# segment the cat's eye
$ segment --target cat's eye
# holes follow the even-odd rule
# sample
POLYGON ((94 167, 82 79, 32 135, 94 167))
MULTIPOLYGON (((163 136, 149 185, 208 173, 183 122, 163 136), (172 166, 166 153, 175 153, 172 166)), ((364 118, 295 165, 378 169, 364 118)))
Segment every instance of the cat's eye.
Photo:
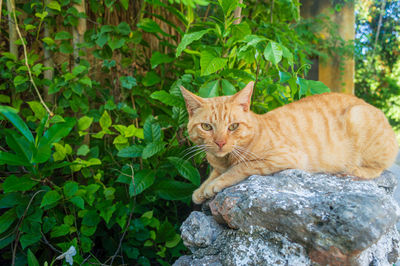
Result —
POLYGON ((228 128, 230 131, 233 131, 237 129, 239 125, 239 123, 235 123, 231 124, 228 128))
POLYGON ((210 124, 206 123, 202 123, 201 126, 203 130, 208 131, 212 130, 212 126, 210 124))

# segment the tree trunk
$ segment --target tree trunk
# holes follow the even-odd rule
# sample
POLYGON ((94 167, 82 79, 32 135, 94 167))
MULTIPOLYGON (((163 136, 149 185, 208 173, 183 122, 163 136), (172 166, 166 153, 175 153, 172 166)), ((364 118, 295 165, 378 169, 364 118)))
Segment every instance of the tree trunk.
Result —
MULTIPOLYGON (((76 28, 73 28, 73 47, 74 51, 73 53, 74 61, 74 65, 78 65, 80 60, 79 59, 79 53, 80 49, 78 46, 78 44, 83 42, 83 36, 87 29, 86 20, 85 18, 80 18, 78 24, 76 28)), ((81 0, 81 4, 74 4, 74 6, 80 14, 81 12, 86 13, 85 10, 85 0, 81 0)))
MULTIPOLYGON (((44 78, 50 80, 52 80, 54 75, 54 62, 52 56, 53 56, 52 52, 44 47, 43 46, 44 56, 44 66, 52 69, 45 70, 44 73, 44 78)), ((48 90, 48 86, 44 86, 44 97, 46 102, 54 103, 54 97, 53 95, 49 95, 48 90)), ((50 24, 49 26, 47 22, 45 22, 44 27, 44 37, 50 37, 50 24)), ((46 5, 48 4, 49 0, 46 0, 46 5)))

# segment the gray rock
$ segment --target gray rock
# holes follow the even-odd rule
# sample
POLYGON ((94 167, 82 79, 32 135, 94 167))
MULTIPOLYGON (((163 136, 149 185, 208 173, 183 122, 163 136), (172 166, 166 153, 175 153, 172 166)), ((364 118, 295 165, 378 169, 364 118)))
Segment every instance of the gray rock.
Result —
POLYGON ((184 243, 193 253, 197 248, 206 247, 212 244, 220 233, 222 232, 222 227, 210 216, 205 216, 202 212, 194 211, 189 216, 183 223, 181 227, 181 237, 184 243))
POLYGON ((400 215, 400 209, 391 195, 396 185, 396 178, 387 171, 380 177, 372 181, 360 181, 323 174, 311 174, 298 170, 287 170, 270 176, 253 176, 242 182, 219 193, 209 204, 213 216, 218 222, 227 224, 230 228, 219 226, 211 217, 201 212, 193 212, 181 227, 184 243, 192 250, 193 254, 177 261, 175 265, 325 265, 389 265, 397 261, 399 254, 399 235, 395 225, 400 215))

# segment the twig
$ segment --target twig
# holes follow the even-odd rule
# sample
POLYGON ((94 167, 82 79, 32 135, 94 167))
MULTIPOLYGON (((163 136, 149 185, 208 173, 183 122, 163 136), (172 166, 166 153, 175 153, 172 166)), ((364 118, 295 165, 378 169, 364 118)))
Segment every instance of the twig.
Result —
POLYGON ((43 238, 43 242, 49 246, 52 250, 61 254, 63 253, 63 252, 57 249, 52 245, 50 244, 45 236, 41 230, 41 234, 43 238))
POLYGON ((234 12, 234 16, 235 20, 234 20, 233 24, 240 24, 241 20, 241 15, 242 7, 240 5, 241 4, 243 3, 243 0, 239 0, 239 4, 238 8, 237 6, 234 12))
MULTIPOLYGON (((18 223, 16 227, 17 229, 18 230, 19 227, 25 217, 26 214, 33 200, 36 196, 38 194, 41 192, 45 192, 45 190, 40 190, 36 192, 35 192, 31 199, 30 200, 25 210, 18 223)), ((18 243, 20 235, 19 231, 18 231, 17 230, 17 234, 14 244, 12 256, 12 266, 16 265, 15 264, 16 252, 17 246, 18 248, 18 243)))
MULTIPOLYGON (((118 247, 114 254, 111 258, 110 266, 112 265, 114 260, 118 253, 122 245, 123 240, 130 225, 130 223, 132 219, 133 213, 136 203, 136 197, 135 195, 133 204, 132 209, 130 212, 129 218, 127 224, 121 237, 119 243, 118 247)), ((134 180, 134 171, 132 165, 130 165, 132 176, 131 174, 133 187, 134 191, 134 193, 136 196, 136 188, 134 180)))
POLYGON ((54 116, 54 113, 48 108, 46 104, 43 100, 37 87, 34 81, 28 61, 27 48, 19 28, 15 10, 15 5, 14 0, 10 0, 12 5, 12 11, 15 23, 15 27, 22 44, 24 53, 25 64, 27 68, 30 80, 39 98, 40 102, 44 107, 49 114, 50 116, 54 116))
POLYGON ((374 43, 373 54, 372 58, 374 58, 375 54, 375 52, 376 48, 380 33, 380 31, 382 24, 383 15, 385 12, 386 0, 383 0, 382 5, 381 3, 381 8, 378 23, 377 30, 374 43))

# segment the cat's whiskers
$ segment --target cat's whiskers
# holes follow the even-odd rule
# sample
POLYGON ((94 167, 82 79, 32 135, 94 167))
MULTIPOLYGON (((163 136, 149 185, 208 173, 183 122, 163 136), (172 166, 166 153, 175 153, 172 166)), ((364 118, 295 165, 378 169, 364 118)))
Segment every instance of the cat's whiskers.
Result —
POLYGON ((199 145, 196 145, 191 147, 185 150, 190 150, 181 158, 183 159, 187 161, 188 161, 192 158, 204 152, 208 152, 209 148, 212 148, 212 145, 208 144, 203 144, 199 145), (186 159, 184 158, 187 156, 189 156, 190 154, 190 157, 186 159))
POLYGON ((185 160, 188 161, 192 158, 204 152, 206 152, 205 148, 204 150, 197 150, 197 152, 193 154, 187 159, 185 160))
POLYGON ((240 163, 244 163, 246 166, 247 168, 248 166, 247 161, 245 159, 240 153, 238 150, 233 149, 232 152, 232 156, 233 154, 235 158, 238 159, 239 164, 240 163))
POLYGON ((194 153, 198 153, 196 152, 200 150, 202 151, 206 150, 208 145, 206 144, 200 144, 202 145, 197 145, 190 147, 184 150, 186 151, 183 152, 186 152, 182 157, 183 160, 185 157, 190 155, 194 153))
POLYGON ((252 152, 249 151, 243 147, 236 145, 234 145, 234 149, 236 150, 248 160, 258 160, 260 159, 257 155, 252 152))

